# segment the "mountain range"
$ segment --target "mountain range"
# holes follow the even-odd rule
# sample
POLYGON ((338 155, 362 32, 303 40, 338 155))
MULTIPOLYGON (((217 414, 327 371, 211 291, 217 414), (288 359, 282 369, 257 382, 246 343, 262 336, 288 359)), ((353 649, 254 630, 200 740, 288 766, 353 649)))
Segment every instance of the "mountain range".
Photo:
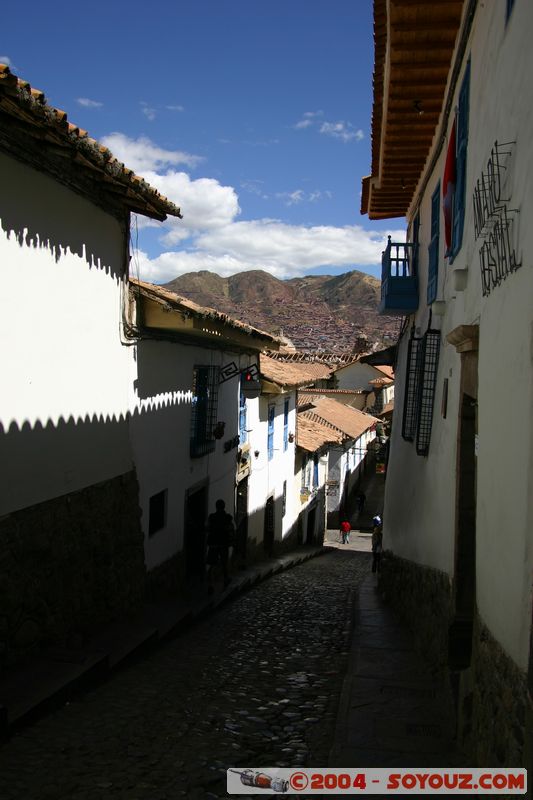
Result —
POLYGON ((377 311, 380 293, 380 281, 369 275, 355 270, 337 276, 319 275, 281 280, 260 269, 238 273, 229 277, 223 277, 208 271, 186 273, 166 283, 164 287, 201 305, 211 307, 266 331, 285 336, 301 351, 356 352, 388 346, 395 341, 398 328, 398 318, 378 316, 377 311))

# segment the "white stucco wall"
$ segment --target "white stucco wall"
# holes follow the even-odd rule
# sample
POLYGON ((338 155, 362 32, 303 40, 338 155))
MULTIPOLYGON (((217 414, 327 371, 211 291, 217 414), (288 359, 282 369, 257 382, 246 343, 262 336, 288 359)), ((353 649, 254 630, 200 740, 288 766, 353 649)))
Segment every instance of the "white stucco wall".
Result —
POLYGON ((335 377, 338 389, 365 389, 372 390, 373 388, 370 381, 384 376, 381 372, 369 364, 357 362, 338 369, 335 373, 335 377))
POLYGON ((4 433, 0 438, 2 485, 0 514, 8 513, 122 474, 132 468, 127 432, 128 386, 133 351, 120 343, 122 272, 125 261, 124 236, 118 220, 48 177, 0 153, 2 184, 0 203, 0 343, 2 363, 0 413, 4 433))
POLYGON ((289 414, 288 427, 289 433, 295 434, 296 426, 295 392, 291 391, 280 395, 262 395, 254 401, 248 400, 248 422, 251 459, 251 473, 249 479, 249 538, 259 543, 263 540, 264 507, 268 497, 275 497, 275 538, 277 542, 287 535, 295 524, 298 516, 300 501, 295 489, 295 442, 288 442, 287 451, 283 447, 284 409, 285 400, 289 399, 289 414), (269 460, 267 445, 268 419, 268 409, 271 405, 275 406, 273 459, 269 460), (287 484, 285 516, 281 516, 281 502, 284 480, 287 484))
MULTIPOLYGON (((529 39, 533 24, 533 6, 517 1, 507 26, 505 22, 505 4, 478 4, 466 57, 471 56, 471 71, 465 226, 462 246, 452 266, 444 260, 444 221, 441 213, 441 251, 438 299, 445 302, 443 316, 433 315, 432 327, 440 328, 442 333, 430 452, 427 458, 416 456, 413 444, 401 440, 407 334, 401 343, 396 379, 397 391, 385 505, 385 542, 399 555, 453 574, 454 564, 457 423, 459 411, 460 356, 444 337, 458 325, 479 325, 476 584, 478 612, 495 637, 521 668, 527 667, 531 610, 533 465, 532 460, 533 433, 531 423, 532 396, 533 266, 533 228, 528 222, 533 212, 533 121, 526 98, 530 96, 529 79, 533 66, 529 39), (483 298, 479 262, 480 239, 474 239, 472 193, 496 141, 516 143, 505 173, 504 197, 508 199, 507 207, 520 210, 512 234, 523 265, 483 298), (449 380, 447 418, 440 416, 443 379, 449 380)), ((426 282, 431 193, 444 170, 445 147, 428 184, 420 212, 421 303, 414 322, 423 334, 427 326, 426 282)))
POLYGON ((132 445, 139 483, 147 569, 152 569, 183 549, 186 493, 207 481, 208 493, 208 513, 215 511, 215 501, 220 498, 226 501, 226 511, 234 516, 234 502, 237 448, 233 447, 225 453, 224 445, 238 436, 239 378, 235 377, 219 385, 217 411, 217 421, 225 422, 224 434, 216 443, 214 452, 191 459, 189 451, 193 371, 195 366, 224 366, 233 361, 242 370, 250 363, 250 356, 171 342, 145 340, 139 343, 136 349, 136 371, 131 402, 133 412, 130 425, 132 445), (151 536, 148 535, 150 496, 167 490, 167 509, 165 526, 151 536))

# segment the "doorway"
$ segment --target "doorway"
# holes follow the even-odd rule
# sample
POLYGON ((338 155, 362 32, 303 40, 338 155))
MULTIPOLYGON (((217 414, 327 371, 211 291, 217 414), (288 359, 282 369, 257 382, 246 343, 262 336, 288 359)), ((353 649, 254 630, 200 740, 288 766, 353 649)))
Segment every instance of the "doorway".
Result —
POLYGON ((235 521, 236 531, 236 553, 239 563, 245 563, 246 559, 248 528, 248 476, 237 484, 235 521))
POLYGON ((270 557, 273 555, 274 547, 275 525, 275 512, 274 499, 271 495, 268 499, 265 506, 264 519, 263 545, 265 553, 270 557))
POLYGON ((184 545, 186 578, 194 580, 203 578, 205 568, 206 534, 205 530, 207 514, 207 484, 187 491, 185 505, 185 532, 184 545))
POLYGON ((472 637, 476 595, 476 458, 475 449, 477 404, 475 398, 463 392, 459 423, 457 507, 457 527, 454 592, 455 596, 455 614, 450 630, 449 644, 450 650, 450 667, 455 670, 463 670, 470 666, 472 647, 472 637))
POLYGON ((314 508, 309 509, 307 516, 306 544, 311 545, 315 543, 315 536, 316 514, 316 506, 312 507, 314 508))

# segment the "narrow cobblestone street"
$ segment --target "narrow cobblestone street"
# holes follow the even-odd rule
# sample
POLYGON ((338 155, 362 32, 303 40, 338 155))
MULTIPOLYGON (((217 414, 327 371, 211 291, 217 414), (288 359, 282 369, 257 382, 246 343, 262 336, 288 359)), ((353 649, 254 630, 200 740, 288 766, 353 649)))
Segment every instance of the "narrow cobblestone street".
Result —
POLYGON ((24 799, 106 800, 112 798, 161 800, 185 796, 192 799, 226 797, 226 767, 231 766, 302 765, 325 766, 331 745, 338 700, 347 661, 353 605, 358 586, 369 568, 369 554, 335 551, 275 576, 220 608, 218 612, 149 656, 14 737, 0 749, 0 796, 5 800, 24 799))

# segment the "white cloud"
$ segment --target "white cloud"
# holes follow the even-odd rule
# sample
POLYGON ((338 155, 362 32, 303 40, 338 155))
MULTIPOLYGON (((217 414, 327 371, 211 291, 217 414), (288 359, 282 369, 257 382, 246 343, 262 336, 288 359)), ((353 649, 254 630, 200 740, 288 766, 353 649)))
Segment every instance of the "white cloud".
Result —
POLYGON ((87 108, 98 108, 103 106, 102 102, 92 100, 88 98, 77 98, 76 102, 80 105, 87 108))
POLYGON ((347 226, 339 228, 331 226, 305 226, 289 225, 278 220, 263 219, 261 220, 235 222, 211 230, 195 237, 194 246, 182 251, 166 252, 154 259, 149 259, 144 252, 139 258, 142 278, 155 282, 165 282, 189 271, 209 270, 225 276, 254 269, 263 269, 279 278, 288 278, 306 274, 324 267, 337 267, 351 269, 355 266, 378 266, 389 232, 396 241, 404 240, 405 234, 403 230, 378 233, 368 231, 359 226, 347 226))
POLYGON ((364 132, 360 129, 355 129, 351 123, 342 121, 336 122, 323 122, 320 127, 320 133, 341 139, 343 142, 356 141, 361 141, 364 137, 364 132))
POLYGON ((143 175, 147 181, 169 199, 180 207, 183 214, 183 220, 168 221, 170 240, 174 238, 172 231, 176 228, 180 231, 185 227, 190 231, 199 231, 222 227, 231 223, 240 213, 238 197, 233 187, 229 186, 224 186, 214 179, 208 178, 201 178, 193 180, 185 173, 170 170, 167 174, 162 175, 151 171, 144 171, 143 175))
MULTIPOLYGON (((129 166, 140 172, 148 182, 182 209, 183 220, 171 218, 158 225, 161 232, 160 242, 165 250, 153 259, 143 250, 142 243, 133 260, 143 279, 161 284, 189 271, 208 270, 225 276, 248 270, 263 269, 280 278, 294 277, 329 267, 349 270, 355 267, 378 267, 389 232, 395 241, 404 241, 404 230, 381 232, 369 231, 358 225, 340 227, 293 225, 276 219, 238 220, 240 210, 238 194, 232 186, 225 186, 211 178, 192 179, 187 173, 173 169, 176 164, 196 165, 198 157, 178 151, 163 150, 145 137, 133 140, 118 132, 103 138, 103 143, 129 166)), ((290 204, 312 202, 331 197, 331 191, 316 189, 308 192, 297 189, 280 195, 290 204)), ((260 181, 249 181, 243 185, 246 190, 261 193, 263 188, 260 181)), ((145 226, 140 216, 138 228, 145 226)))
POLYGON ((166 150, 156 145, 147 137, 142 136, 135 140, 121 133, 116 132, 102 138, 101 142, 120 160, 136 172, 143 174, 147 171, 165 168, 182 164, 194 169, 204 158, 178 150, 174 151, 166 150))
POLYGON ((150 106, 145 102, 141 101, 140 105, 141 107, 141 112, 146 116, 149 121, 153 121, 156 116, 156 109, 150 106))
POLYGON ((319 118, 324 115, 322 110, 311 112, 304 112, 302 119, 297 122, 292 128, 299 129, 305 129, 317 123, 319 118))
POLYGON ((186 109, 181 105, 168 105, 164 107, 168 110, 182 112, 186 109))

